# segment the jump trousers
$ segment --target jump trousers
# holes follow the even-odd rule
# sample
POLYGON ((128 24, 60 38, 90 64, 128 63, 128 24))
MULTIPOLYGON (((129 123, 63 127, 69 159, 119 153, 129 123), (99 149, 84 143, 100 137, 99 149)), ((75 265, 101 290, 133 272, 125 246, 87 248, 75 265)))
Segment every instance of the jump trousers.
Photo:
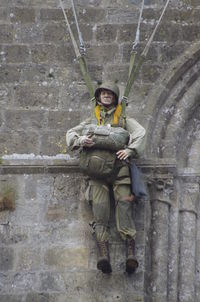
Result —
POLYGON ((110 198, 109 187, 112 186, 115 202, 115 215, 116 225, 117 229, 120 234, 122 239, 126 240, 127 237, 135 239, 136 233, 135 225, 133 220, 132 213, 131 188, 131 182, 130 178, 129 169, 127 166, 122 166, 118 171, 117 175, 113 179, 97 180, 90 180, 90 184, 89 188, 90 194, 92 201, 92 208, 94 217, 95 225, 95 231, 96 237, 98 241, 107 241, 109 238, 108 228, 109 224, 110 212, 110 198))

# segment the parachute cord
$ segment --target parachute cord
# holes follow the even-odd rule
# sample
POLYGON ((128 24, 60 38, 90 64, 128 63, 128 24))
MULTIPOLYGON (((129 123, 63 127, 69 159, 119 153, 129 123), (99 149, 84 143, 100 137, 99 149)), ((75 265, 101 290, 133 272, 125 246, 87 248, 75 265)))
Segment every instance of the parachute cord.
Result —
POLYGON ((140 32, 140 27, 142 19, 142 15, 144 7, 144 0, 142 2, 142 4, 140 9, 140 13, 137 27, 135 41, 133 42, 132 51, 134 51, 139 42, 140 32))
POLYGON ((75 1, 71 0, 71 3, 74 17, 75 21, 78 34, 80 46, 80 51, 82 55, 85 55, 86 50, 84 44, 82 36, 78 22, 78 21, 75 8, 74 2, 75 1))
POLYGON ((81 55, 79 51, 78 46, 75 39, 69 23, 68 19, 63 6, 62 0, 58 0, 60 1, 60 5, 63 12, 64 17, 69 31, 73 46, 74 46, 74 50, 77 58, 79 58, 81 55))

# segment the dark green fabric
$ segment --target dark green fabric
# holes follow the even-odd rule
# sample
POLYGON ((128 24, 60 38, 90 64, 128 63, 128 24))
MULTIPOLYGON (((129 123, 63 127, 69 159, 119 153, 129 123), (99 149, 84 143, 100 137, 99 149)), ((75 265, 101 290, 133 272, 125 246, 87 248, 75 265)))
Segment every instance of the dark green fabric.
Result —
POLYGON ((80 156, 80 168, 84 174, 96 179, 101 179, 112 175, 117 172, 116 171, 117 168, 115 164, 116 160, 116 155, 114 152, 107 150, 99 150, 86 148, 81 151, 80 156))
POLYGON ((85 127, 82 133, 82 135, 90 135, 93 140, 95 144, 95 149, 103 149, 117 151, 121 149, 124 149, 127 144, 128 144, 129 136, 129 132, 126 130, 120 127, 99 126, 91 124, 86 126, 85 127))

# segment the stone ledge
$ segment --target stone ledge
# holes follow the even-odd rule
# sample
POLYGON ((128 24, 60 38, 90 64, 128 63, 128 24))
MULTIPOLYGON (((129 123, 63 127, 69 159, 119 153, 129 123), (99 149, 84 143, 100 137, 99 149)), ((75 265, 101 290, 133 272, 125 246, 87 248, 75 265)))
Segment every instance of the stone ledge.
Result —
MULTIPOLYGON (((72 158, 68 155, 59 154, 55 156, 36 156, 32 154, 13 154, 15 155, 2 156, 2 163, 0 166, 0 175, 9 174, 38 174, 59 173, 63 173, 80 172, 79 167, 79 162, 78 158, 72 158)), ((176 171, 176 165, 175 161, 167 159, 140 159, 135 162, 145 173, 149 173, 150 170, 152 174, 153 173, 172 173, 176 171)))

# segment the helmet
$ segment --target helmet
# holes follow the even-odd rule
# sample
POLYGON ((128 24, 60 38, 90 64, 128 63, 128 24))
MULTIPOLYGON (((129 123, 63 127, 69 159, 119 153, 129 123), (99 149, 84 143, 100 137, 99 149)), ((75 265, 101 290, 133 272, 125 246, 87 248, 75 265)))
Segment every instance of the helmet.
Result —
POLYGON ((107 82, 106 82, 102 84, 95 90, 95 99, 98 100, 99 100, 99 95, 100 97, 101 90, 103 90, 103 89, 111 91, 115 96, 118 103, 118 101, 120 92, 119 91, 119 87, 115 84, 107 82))

